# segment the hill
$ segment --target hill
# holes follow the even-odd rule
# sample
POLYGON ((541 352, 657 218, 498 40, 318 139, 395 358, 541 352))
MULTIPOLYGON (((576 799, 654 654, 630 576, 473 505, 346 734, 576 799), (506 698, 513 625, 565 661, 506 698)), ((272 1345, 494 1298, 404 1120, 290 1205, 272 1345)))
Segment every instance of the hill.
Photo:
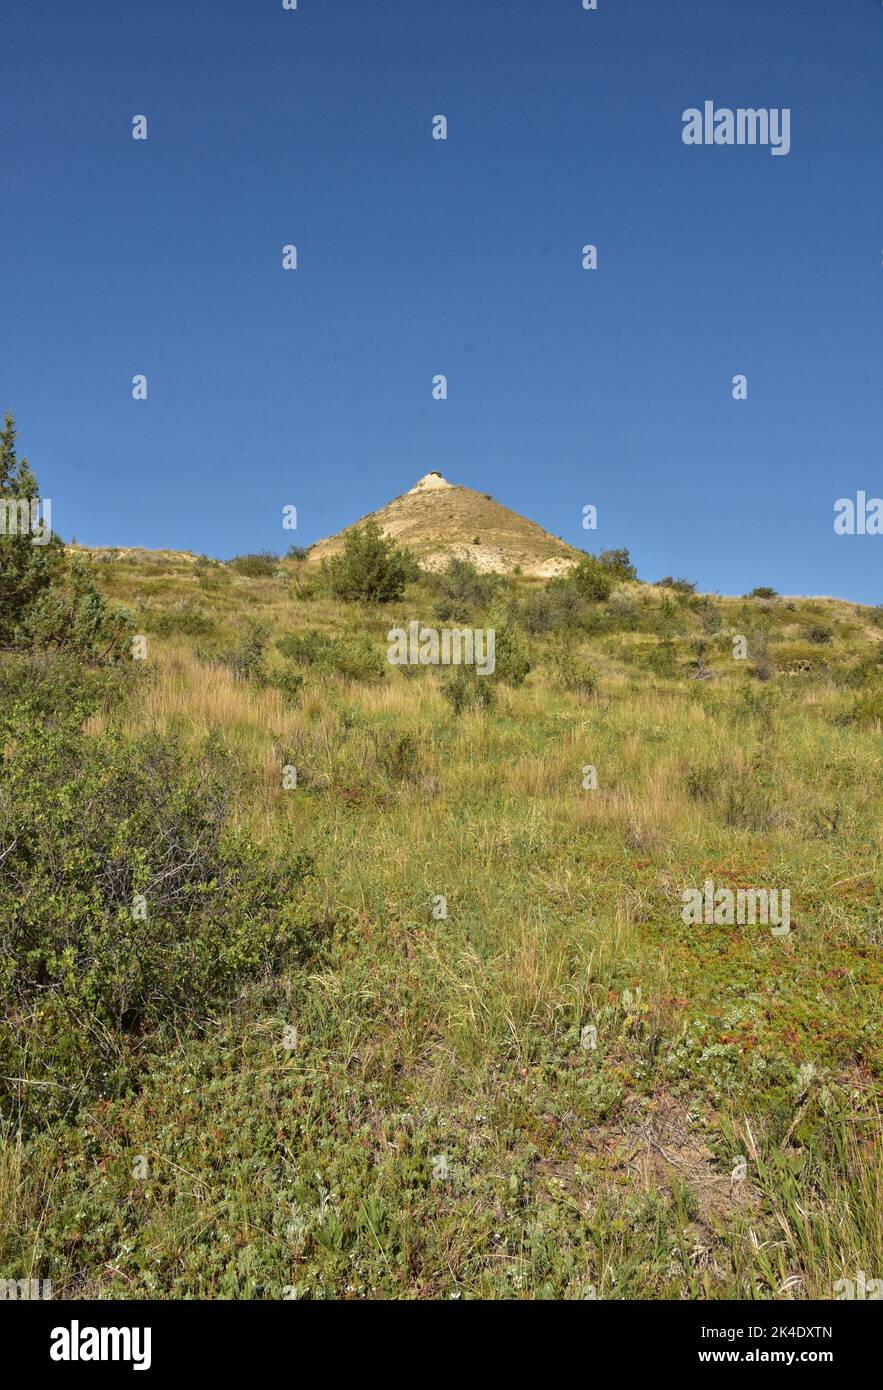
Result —
MULTIPOLYGON (((452 485, 437 472, 430 472, 420 479, 410 490, 354 524, 372 519, 399 544, 409 547, 423 568, 432 571, 442 569, 450 558, 468 559, 480 572, 521 573, 530 578, 548 578, 566 571, 578 563, 581 553, 537 524, 481 493, 460 485, 452 485)), ((315 544, 310 551, 310 564, 342 549, 348 528, 315 544)))
POLYGON ((389 665, 388 628, 414 618, 435 623, 447 576, 423 573, 393 605, 347 604, 297 586, 294 559, 259 574, 185 554, 103 551, 92 566, 103 593, 132 609, 147 659, 94 673, 42 656, 0 658, 6 812, 0 827, 0 959, 10 961, 0 1032, 0 1110, 12 1117, 11 1142, 0 1144, 0 1265, 52 1281, 55 1298, 831 1298, 838 1280, 879 1269, 883 1238, 878 1096, 883 1066, 880 989, 883 611, 830 600, 698 596, 669 586, 620 584, 600 601, 513 576, 458 597, 470 625, 500 622, 498 671, 469 685, 443 667, 389 665), (720 893, 789 894, 789 930, 777 936, 765 923, 684 918, 685 894, 703 895, 708 881, 720 893), (506 680, 503 631, 514 626, 531 663, 526 679, 506 680))

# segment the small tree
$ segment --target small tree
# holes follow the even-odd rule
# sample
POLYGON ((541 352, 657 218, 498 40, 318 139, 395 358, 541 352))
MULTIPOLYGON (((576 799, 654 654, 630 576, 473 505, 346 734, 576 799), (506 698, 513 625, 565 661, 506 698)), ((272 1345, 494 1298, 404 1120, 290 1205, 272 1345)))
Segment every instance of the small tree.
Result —
POLYGON ((17 459, 14 416, 7 412, 0 435, 0 647, 65 651, 89 661, 121 658, 125 650, 125 640, 134 625, 131 615, 122 607, 111 608, 97 588, 86 560, 78 556, 67 561, 62 541, 55 535, 36 537, 34 524, 39 496, 38 483, 25 458, 17 459))
POLYGON ((508 682, 516 686, 521 686, 532 668, 526 644, 519 630, 513 621, 503 614, 497 616, 492 613, 489 624, 495 631, 495 673, 498 679, 508 682))
POLYGON ((613 583, 609 573, 596 557, 586 553, 575 568, 566 577, 566 581, 575 588, 582 597, 592 600, 601 601, 609 597, 613 587, 613 583))
POLYGON ((481 574, 470 561, 452 557, 448 562, 446 569, 435 577, 439 598, 435 608, 435 616, 442 622, 467 620, 473 608, 487 606, 499 591, 502 581, 498 574, 481 574))
POLYGON ((27 611, 18 630, 19 644, 31 648, 75 653, 86 661, 119 661, 128 653, 128 642, 135 625, 133 614, 121 606, 109 606, 95 584, 88 562, 79 555, 62 561, 55 582, 39 596, 27 611))
POLYGON ((601 550, 598 560, 601 567, 614 578, 623 581, 637 581, 637 571, 630 558, 630 551, 626 548, 601 550))
POLYGON ((321 580, 333 596, 349 601, 363 601, 385 603, 399 599, 403 594, 406 582, 415 575, 416 567, 409 551, 398 549, 393 540, 385 536, 375 520, 370 519, 361 526, 356 526, 347 532, 343 552, 323 561, 320 572, 321 580))
POLYGON ((64 548, 56 536, 49 537, 47 543, 38 543, 31 524, 39 494, 37 481, 26 460, 16 458, 16 428, 12 414, 7 411, 0 435, 0 646, 11 645, 32 604, 46 591, 57 576, 64 548))

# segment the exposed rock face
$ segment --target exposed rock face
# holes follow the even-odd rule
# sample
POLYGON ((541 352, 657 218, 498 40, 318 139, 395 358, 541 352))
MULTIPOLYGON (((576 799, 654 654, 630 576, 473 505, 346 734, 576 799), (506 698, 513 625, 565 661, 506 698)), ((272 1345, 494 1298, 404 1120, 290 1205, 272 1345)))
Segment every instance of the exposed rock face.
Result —
POLYGON ((436 489, 444 489, 453 487, 438 471, 433 471, 423 476, 404 496, 409 496, 416 493, 436 489))
MULTIPOLYGON (((528 577, 545 578, 565 572, 579 562, 580 552, 536 524, 494 501, 490 496, 448 482, 438 471, 431 471, 406 492, 369 516, 399 544, 409 546, 424 569, 442 570, 451 558, 467 559, 483 572, 509 573, 517 569, 528 577)), ((342 549, 347 529, 316 544, 310 551, 310 564, 342 549)))

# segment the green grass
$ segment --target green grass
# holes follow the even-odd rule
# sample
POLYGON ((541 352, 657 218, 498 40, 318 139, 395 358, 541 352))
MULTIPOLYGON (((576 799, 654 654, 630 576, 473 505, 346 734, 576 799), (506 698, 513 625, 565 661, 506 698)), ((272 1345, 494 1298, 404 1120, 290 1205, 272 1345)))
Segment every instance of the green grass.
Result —
POLYGON ((597 685, 569 690, 555 634, 529 639, 533 669, 522 687, 498 686, 494 708, 456 714, 441 689, 448 672, 388 670, 381 682, 361 683, 308 664, 298 699, 234 677, 220 659, 255 615, 271 629, 270 666, 283 632, 369 635, 382 651, 387 628, 416 616, 432 623, 432 592, 417 586, 387 611, 299 598, 289 577, 255 578, 174 559, 102 564, 102 587, 138 612, 149 640, 148 670, 122 716, 129 730, 177 731, 196 750, 207 731, 219 731, 237 766, 236 820, 277 852, 307 850, 316 861, 305 910, 327 927, 313 962, 253 981, 164 1045, 149 1046, 140 1086, 73 1112, 68 1123, 22 1137, 8 1121, 0 1158, 0 1273, 52 1279, 56 1297, 831 1298, 836 1279, 883 1275, 879 1125, 882 764, 877 629, 868 611, 829 600, 714 600, 722 626, 707 640, 709 680, 689 678, 702 615, 653 587, 628 586, 631 605, 598 605, 598 632, 566 635, 564 645, 597 685), (759 926, 685 926, 680 893, 710 877, 716 885, 790 888, 793 932, 784 939, 759 926), (769 680, 731 656, 733 635, 768 628, 769 680), (673 646, 670 677, 647 664, 666 632, 673 646), (282 790, 281 767, 298 766, 298 789, 282 790), (824 623, 832 641, 810 644, 804 633, 824 623), (598 791, 583 790, 584 765, 597 767, 598 791))

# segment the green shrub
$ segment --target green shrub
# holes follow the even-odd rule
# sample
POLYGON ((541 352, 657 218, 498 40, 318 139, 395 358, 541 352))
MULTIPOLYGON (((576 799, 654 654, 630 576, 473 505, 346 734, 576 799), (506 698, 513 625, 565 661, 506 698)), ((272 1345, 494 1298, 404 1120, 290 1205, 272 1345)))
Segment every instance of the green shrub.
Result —
POLYGON ((763 683, 772 679, 776 673, 777 668, 769 651, 770 634, 766 629, 757 629, 748 633, 748 644, 750 653, 753 659, 750 669, 752 676, 763 683))
POLYGON ((708 596, 694 599, 690 606, 699 620, 703 633, 707 636, 712 636, 718 632, 722 625, 722 619, 720 611, 708 596))
POLYGON ((640 606, 633 595, 621 587, 613 591, 604 613, 604 627, 611 631, 629 631, 634 630, 639 626, 641 614, 640 606))
POLYGON ((375 753, 378 766, 383 775, 391 782, 396 783, 416 780, 420 776, 421 766, 421 758, 419 744, 411 732, 384 731, 374 734, 375 753))
POLYGON ((200 556, 193 568, 193 572, 201 589, 208 591, 214 591, 231 584, 231 573, 226 564, 200 556))
POLYGON ((691 595, 695 593, 696 589, 696 582, 688 580, 684 578, 674 578, 669 575, 657 581, 658 587, 667 587, 680 594, 687 595, 691 595))
POLYGON ((185 599, 170 609, 146 613, 143 620, 146 630, 162 636, 168 636, 177 633, 198 636, 207 636, 215 631, 215 621, 197 604, 185 599))
POLYGON ((469 560, 451 559, 445 570, 435 577, 434 587, 438 595, 434 613, 440 622, 468 622, 473 610, 486 608, 497 595, 503 582, 500 575, 492 574, 481 574, 469 560))
POLYGON ((69 652, 55 653, 46 651, 35 653, 10 653, 0 656, 0 712, 17 707, 19 718, 37 722, 54 720, 59 710, 65 710, 67 719, 80 723, 99 710, 109 713, 119 704, 134 682, 145 677, 143 663, 94 666, 85 665, 77 655, 69 652))
POLYGON ((746 596, 749 599, 771 600, 779 597, 778 593, 774 588, 767 586, 759 586, 752 589, 746 596))
POLYGON ((552 661, 558 681, 564 690, 577 695, 589 696, 595 694, 597 687, 597 678, 586 662, 578 660, 573 650, 567 646, 552 651, 552 661))
POLYGON ((279 557, 268 551, 235 556, 227 562, 229 566, 235 572, 245 577, 254 578, 273 577, 279 566, 279 557))
POLYGON ((548 632, 554 628, 558 611, 552 594, 547 589, 531 590, 525 597, 521 606, 521 621, 526 631, 532 635, 539 635, 548 632))
POLYGON ((644 656, 645 665, 656 675, 665 678, 674 678, 680 674, 675 645, 669 637, 663 637, 653 646, 648 649, 644 656))
POLYGON ((545 590, 534 591, 525 598, 521 610, 523 627, 530 633, 584 629, 591 627, 597 615, 597 604, 573 585, 568 583, 566 577, 560 577, 550 581, 545 590))
POLYGON ((283 656, 296 665, 313 667, 322 671, 340 675, 347 679, 368 682, 378 681, 384 678, 387 665, 384 654, 366 634, 333 636, 314 629, 302 634, 286 634, 277 641, 276 646, 283 656))
POLYGON ((304 678, 302 674, 286 667, 280 672, 275 672, 269 677, 271 685, 281 691, 284 702, 293 705, 299 703, 304 688, 304 678))
POLYGON ((619 549, 609 549, 601 551, 598 560, 599 566, 614 579, 620 581, 636 581, 638 576, 635 566, 631 563, 629 550, 625 548, 619 549))
MULTIPOLYGON (((596 601, 602 601, 608 598, 613 589, 613 579, 608 569, 594 555, 585 555, 571 572, 560 581, 573 588, 581 597, 596 601)), ((552 580, 553 584, 559 582, 552 580)))
POLYGON ((130 656, 130 638, 135 629, 135 619, 131 612, 120 606, 110 606, 97 588, 88 562, 81 555, 64 559, 55 575, 53 584, 39 595, 28 610, 19 629, 20 638, 31 649, 73 653, 86 661, 119 661, 130 656))
POLYGON ((450 703, 455 713, 460 714, 470 708, 489 708, 494 704, 495 696, 491 680, 486 676, 479 676, 473 666, 459 666, 453 678, 442 684, 442 693, 450 703))
POLYGON ((376 522, 372 518, 362 525, 351 528, 346 534, 343 551, 321 562, 320 581, 332 596, 348 601, 364 601, 374 603, 386 603, 401 598, 407 581, 417 577, 417 568, 410 552, 397 548, 393 540, 385 536, 376 522))
POLYGON ((878 650, 860 660, 854 666, 836 669, 832 673, 833 682, 840 688, 861 689, 883 683, 883 645, 878 650))
POLYGON ((495 634, 495 665, 493 673, 496 679, 502 680, 516 686, 521 686, 532 668, 524 638, 515 624, 504 618, 495 620, 491 614, 490 625, 495 634))
POLYGON ((218 745, 209 743, 192 762, 172 739, 124 737, 118 730, 95 738, 82 735, 77 709, 37 724, 27 703, 4 712, 1 731, 6 748, 0 838, 0 1082, 4 1111, 28 1125, 58 1118, 97 1095, 112 1095, 133 1083, 142 1051, 227 998, 242 978, 296 956, 308 941, 308 929, 300 917, 299 886, 310 865, 306 856, 294 854, 278 865, 225 828, 230 807, 232 770, 218 745))
POLYGON ((717 800, 719 783, 722 781, 719 769, 703 764, 688 767, 685 771, 683 778, 684 789, 691 800, 702 803, 709 803, 717 800))
POLYGON ((252 622, 243 631, 234 649, 222 658, 237 679, 249 681, 260 687, 267 683, 267 675, 264 662, 265 653, 269 637, 269 629, 264 623, 252 622))
POLYGON ((7 412, 0 434, 0 502, 2 526, 0 533, 0 645, 9 645, 19 640, 19 628, 24 624, 34 603, 56 579, 62 560, 63 548, 59 538, 52 535, 46 544, 33 544, 31 503, 40 498, 38 483, 26 460, 17 458, 14 416, 7 412))
POLYGON ((595 632, 622 624, 618 614, 606 610, 600 611, 598 605, 611 596, 615 580, 595 556, 585 555, 576 567, 564 575, 557 576, 548 581, 544 589, 529 591, 520 604, 520 619, 526 631, 533 634, 551 631, 576 630, 595 632))
POLYGON ((848 721, 871 726, 883 726, 883 687, 877 686, 862 693, 858 698, 848 716, 848 721))
POLYGON ((807 637, 810 642, 819 645, 824 645, 828 644, 832 641, 834 634, 833 629, 826 625, 822 624, 813 624, 807 631, 807 637))

